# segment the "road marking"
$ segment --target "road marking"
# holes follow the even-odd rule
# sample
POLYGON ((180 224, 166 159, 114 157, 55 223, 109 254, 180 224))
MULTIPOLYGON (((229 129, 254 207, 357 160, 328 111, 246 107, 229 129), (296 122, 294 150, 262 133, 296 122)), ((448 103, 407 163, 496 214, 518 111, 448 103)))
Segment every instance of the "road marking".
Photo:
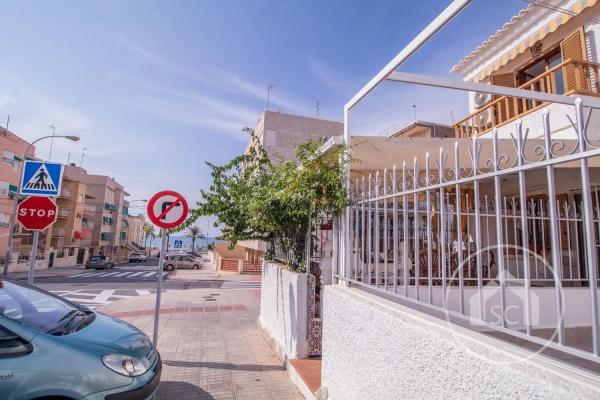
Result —
POLYGON ((99 294, 93 289, 80 289, 73 291, 50 291, 53 293, 70 301, 84 305, 92 309, 101 306, 109 304, 119 299, 126 299, 143 295, 150 294, 152 292, 145 290, 117 289, 112 289, 102 290, 99 294), (132 291, 137 294, 131 295, 132 291), (119 294, 121 293, 129 293, 127 294, 119 294))
POLYGON ((151 272, 147 273, 141 276, 144 277, 148 277, 156 275, 156 272, 151 272))
POLYGON ((111 272, 109 273, 105 273, 101 275, 98 276, 105 277, 113 275, 120 273, 118 272, 111 272))
POLYGON ((115 277, 119 277, 124 276, 130 274, 130 272, 123 272, 125 273, 120 273, 114 276, 115 277))
POLYGON ((224 281, 222 285, 221 284, 221 289, 237 290, 256 289, 260 289, 261 287, 261 282, 259 281, 224 281))
POLYGON ((142 274, 146 271, 141 271, 143 272, 139 272, 133 273, 130 275, 128 276, 130 277, 134 277, 142 274))

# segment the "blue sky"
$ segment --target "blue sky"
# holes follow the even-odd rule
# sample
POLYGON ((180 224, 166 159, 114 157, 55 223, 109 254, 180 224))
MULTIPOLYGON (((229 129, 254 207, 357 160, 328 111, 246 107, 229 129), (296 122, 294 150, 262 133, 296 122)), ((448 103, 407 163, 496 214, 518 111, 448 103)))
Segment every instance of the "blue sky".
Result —
MULTIPOLYGON (((10 130, 29 140, 48 134, 53 123, 59 134, 75 134, 83 138, 78 144, 56 140, 51 160, 80 162, 83 147, 87 148, 83 166, 91 173, 112 175, 129 190, 132 199, 147 198, 160 189, 181 190, 192 204, 199 198, 199 189, 209 186, 209 171, 204 162, 223 163, 243 151, 247 139, 240 131, 245 126, 254 127, 266 104, 266 84, 273 82, 272 109, 304 115, 315 115, 315 100, 320 99, 322 117, 341 121, 344 103, 449 3, 449 1, 334 1, 256 0, 100 1, 2 1, 2 21, 0 77, 0 125, 10 112, 10 130)), ((358 107, 351 126, 355 133, 376 135, 413 120, 412 104, 416 104, 419 119, 450 123, 450 109, 458 119, 466 114, 466 96, 462 93, 425 89, 392 83, 384 85, 358 107)), ((447 76, 449 68, 527 5, 521 0, 474 0, 467 10, 401 68, 410 71, 447 76)), ((38 157, 48 158, 48 143, 38 147, 38 157)))

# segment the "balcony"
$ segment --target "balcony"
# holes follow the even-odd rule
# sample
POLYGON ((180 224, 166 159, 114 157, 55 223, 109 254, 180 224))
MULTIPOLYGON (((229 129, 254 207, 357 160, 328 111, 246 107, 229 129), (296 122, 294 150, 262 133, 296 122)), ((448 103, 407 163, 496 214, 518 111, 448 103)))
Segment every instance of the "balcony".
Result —
POLYGON ((69 211, 64 209, 59 209, 57 213, 57 217, 60 218, 68 218, 69 214, 69 211))
POLYGON ((72 196, 72 192, 68 189, 62 189, 60 194, 59 194, 58 198, 65 199, 70 199, 72 196))
POLYGON ((83 214, 84 215, 91 216, 95 215, 96 211, 96 207, 95 205, 91 205, 87 204, 89 205, 84 205, 83 214))
POLYGON ((92 230, 94 228, 94 224, 91 222, 82 222, 81 228, 83 229, 81 230, 92 230))
POLYGON ((62 228, 56 228, 52 230, 52 235, 56 237, 65 237, 66 235, 66 229, 62 228))
MULTIPOLYGON (((533 79, 523 84, 518 88, 554 94, 574 95, 579 94, 594 96, 600 96, 599 83, 599 75, 600 63, 572 60, 570 59, 552 68, 533 79)), ((502 126, 546 106, 546 102, 506 96, 502 96, 490 102, 454 125, 456 138, 469 138, 475 135, 479 136, 490 131, 495 128, 502 126)))

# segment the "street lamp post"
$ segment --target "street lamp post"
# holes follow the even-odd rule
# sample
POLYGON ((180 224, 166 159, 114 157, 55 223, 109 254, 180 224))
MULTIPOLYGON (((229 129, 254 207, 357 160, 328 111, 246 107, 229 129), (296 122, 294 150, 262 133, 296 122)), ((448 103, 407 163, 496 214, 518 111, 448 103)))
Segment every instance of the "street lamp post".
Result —
MULTIPOLYGON (((18 188, 21 178, 23 165, 18 172, 17 192, 15 195, 15 199, 12 212, 10 219, 7 249, 4 263, 3 274, 6 275, 8 274, 8 268, 10 264, 12 256, 12 246, 13 232, 16 220, 16 216, 18 204, 21 197, 19 193, 18 188)), ((37 139, 27 145, 23 154, 22 159, 24 164, 27 154, 31 147, 36 143, 42 140, 50 138, 64 138, 73 141, 78 141, 81 139, 77 136, 65 135, 49 135, 37 139)))

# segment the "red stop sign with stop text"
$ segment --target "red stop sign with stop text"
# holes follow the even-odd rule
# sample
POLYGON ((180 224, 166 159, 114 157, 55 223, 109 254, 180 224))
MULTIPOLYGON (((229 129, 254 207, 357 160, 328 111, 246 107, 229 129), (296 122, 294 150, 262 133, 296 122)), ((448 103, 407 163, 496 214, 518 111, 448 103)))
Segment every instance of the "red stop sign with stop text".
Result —
POLYGON ((28 198, 19 204, 16 219, 22 224, 25 229, 32 230, 44 230, 55 222, 57 218, 57 207, 55 203, 47 197, 41 197, 33 196, 28 198))

